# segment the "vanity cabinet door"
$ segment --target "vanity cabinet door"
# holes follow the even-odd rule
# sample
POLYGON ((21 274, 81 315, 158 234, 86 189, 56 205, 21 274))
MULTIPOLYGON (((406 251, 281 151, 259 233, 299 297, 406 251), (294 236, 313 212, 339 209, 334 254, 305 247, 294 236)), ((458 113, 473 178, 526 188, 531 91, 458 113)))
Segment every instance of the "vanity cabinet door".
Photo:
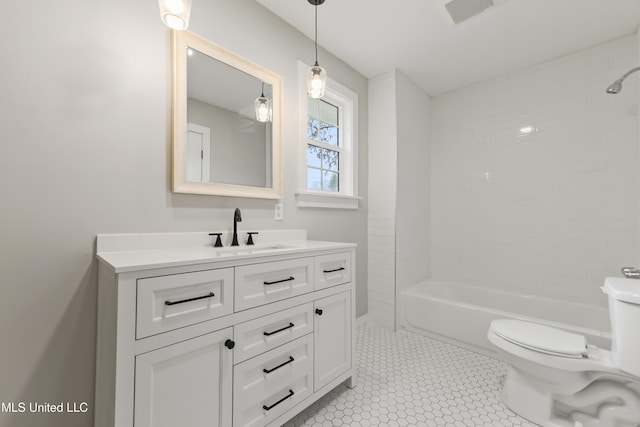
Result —
POLYGON ((318 300, 314 304, 314 392, 318 390, 352 366, 351 341, 351 313, 350 290, 318 300))
POLYGON ((155 350, 136 357, 134 420, 134 427, 174 427, 178 426, 201 427, 227 427, 231 425, 232 413, 232 376, 233 362, 232 351, 225 346, 225 341, 232 338, 232 327, 155 350))

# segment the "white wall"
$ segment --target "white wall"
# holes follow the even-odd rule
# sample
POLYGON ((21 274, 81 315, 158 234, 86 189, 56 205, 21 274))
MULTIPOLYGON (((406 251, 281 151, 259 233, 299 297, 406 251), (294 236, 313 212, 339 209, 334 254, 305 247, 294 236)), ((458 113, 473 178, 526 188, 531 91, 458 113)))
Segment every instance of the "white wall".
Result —
MULTIPOLYGON (((170 164, 170 31, 160 22, 157 2, 119 0, 96 2, 72 0, 59 2, 9 2, 3 5, 5 20, 0 46, 3 62, 0 84, 0 124, 4 153, 0 156, 1 232, 0 245, 0 402, 88 402, 91 411, 86 414, 0 414, 0 426, 92 426, 96 313, 95 233, 230 230, 234 207, 242 208, 241 230, 288 228, 306 228, 311 239, 347 241, 359 243, 357 271, 357 315, 366 313, 367 256, 366 199, 358 211, 295 209, 293 193, 297 188, 297 60, 313 61, 313 43, 251 0, 193 0, 191 30, 283 76, 284 82, 284 222, 273 221, 273 201, 172 194, 169 190, 170 164)), ((367 79, 321 50, 320 60, 332 78, 357 93, 360 101, 359 187, 362 195, 367 194, 367 79)))
MULTIPOLYGON (((640 189, 640 83, 637 86, 638 101, 637 116, 637 124, 638 153, 637 171, 637 184, 640 189)), ((637 226, 637 241, 640 242, 640 197, 638 197, 637 212, 638 212, 637 219, 638 223, 637 226)), ((640 27, 636 34, 637 54, 638 62, 640 62, 640 27)), ((634 265, 636 268, 640 268, 640 251, 638 251, 637 255, 634 261, 634 265)), ((633 78, 638 78, 638 75, 633 78)))
POLYGON ((605 88, 630 68, 638 65, 638 42, 636 36, 630 36, 432 99, 431 199, 431 275, 436 278, 467 282, 603 305, 606 301, 599 288, 607 275, 619 275, 620 266, 637 264, 639 258, 638 113, 638 75, 626 79, 623 92, 617 95, 605 94, 605 88), (538 131, 527 136, 519 135, 519 128, 533 125, 538 131))
POLYGON ((383 327, 394 329, 399 325, 399 313, 396 309, 397 295, 405 288, 428 276, 429 256, 428 252, 429 208, 428 184, 429 180, 429 109, 430 97, 400 72, 392 70, 369 81, 369 142, 370 146, 369 165, 369 232, 368 315, 370 320, 383 327))

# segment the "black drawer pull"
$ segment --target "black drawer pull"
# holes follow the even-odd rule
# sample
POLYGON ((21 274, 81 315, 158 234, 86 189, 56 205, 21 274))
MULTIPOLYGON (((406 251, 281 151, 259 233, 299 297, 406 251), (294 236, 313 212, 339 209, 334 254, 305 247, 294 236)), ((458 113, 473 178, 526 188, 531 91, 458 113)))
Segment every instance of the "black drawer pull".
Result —
POLYGON ((270 336, 274 334, 276 334, 283 331, 294 327, 295 326, 293 323, 289 323, 289 325, 278 330, 271 332, 264 332, 263 334, 266 336, 270 336))
POLYGON ((289 278, 276 281, 269 282, 265 281, 262 283, 265 285, 271 285, 279 283, 281 283, 294 280, 296 279, 292 276, 289 277, 289 278))
POLYGON ((183 303, 194 301, 202 299, 210 298, 215 296, 213 292, 211 292, 207 295, 201 296, 182 300, 174 301, 165 301, 165 305, 170 306, 183 303))
POLYGON ((289 360, 271 369, 263 369, 263 372, 267 374, 268 374, 284 366, 293 362, 294 360, 295 359, 291 356, 289 356, 289 360))
POLYGON ((323 273, 328 273, 335 272, 343 270, 345 270, 345 267, 340 267, 340 268, 329 270, 323 270, 323 273))
POLYGON ((263 409, 267 411, 270 410, 276 406, 294 395, 294 394, 293 390, 290 389, 288 395, 281 399, 277 402, 270 406, 263 405, 263 409))

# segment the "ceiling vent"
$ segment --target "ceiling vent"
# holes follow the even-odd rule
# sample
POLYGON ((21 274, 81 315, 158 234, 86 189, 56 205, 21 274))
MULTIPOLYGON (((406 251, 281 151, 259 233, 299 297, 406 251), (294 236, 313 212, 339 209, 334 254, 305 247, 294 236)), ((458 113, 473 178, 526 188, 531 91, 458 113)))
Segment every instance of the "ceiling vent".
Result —
POLYGON ((454 23, 457 24, 474 16, 498 4, 505 2, 507 0, 453 0, 445 4, 445 6, 454 23))

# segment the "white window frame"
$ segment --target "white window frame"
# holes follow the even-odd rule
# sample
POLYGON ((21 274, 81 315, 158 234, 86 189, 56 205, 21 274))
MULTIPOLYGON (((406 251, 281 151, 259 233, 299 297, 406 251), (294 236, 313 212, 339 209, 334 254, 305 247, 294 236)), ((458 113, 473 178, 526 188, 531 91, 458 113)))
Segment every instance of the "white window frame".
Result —
POLYGON ((299 183, 296 195, 296 203, 298 207, 311 208, 357 209, 359 204, 357 179, 358 173, 358 95, 354 92, 328 77, 323 100, 338 107, 339 111, 340 171, 339 192, 307 189, 307 145, 309 141, 307 137, 308 109, 308 97, 306 83, 309 65, 298 60, 299 94, 299 157, 299 183))

